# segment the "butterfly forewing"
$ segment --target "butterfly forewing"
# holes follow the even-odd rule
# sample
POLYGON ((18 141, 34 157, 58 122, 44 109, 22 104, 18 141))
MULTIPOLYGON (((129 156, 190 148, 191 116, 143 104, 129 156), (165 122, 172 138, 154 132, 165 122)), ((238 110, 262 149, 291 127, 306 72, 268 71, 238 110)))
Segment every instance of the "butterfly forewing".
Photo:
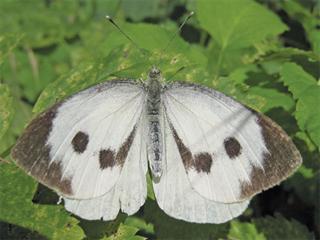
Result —
POLYGON ((143 88, 131 81, 113 81, 101 84, 85 90, 50 108, 32 121, 13 149, 13 158, 30 174, 44 184, 52 188, 65 197, 79 199, 87 199, 101 196, 110 190, 118 180, 137 132, 137 128, 144 108, 145 93, 143 88))
POLYGON ((298 151, 290 139, 282 129, 268 118, 245 107, 239 103, 217 91, 196 85, 177 83, 167 87, 163 95, 163 102, 171 130, 189 180, 193 189, 206 199, 226 203, 238 202, 249 198, 265 189, 277 184, 293 172, 301 163, 301 157, 298 151))

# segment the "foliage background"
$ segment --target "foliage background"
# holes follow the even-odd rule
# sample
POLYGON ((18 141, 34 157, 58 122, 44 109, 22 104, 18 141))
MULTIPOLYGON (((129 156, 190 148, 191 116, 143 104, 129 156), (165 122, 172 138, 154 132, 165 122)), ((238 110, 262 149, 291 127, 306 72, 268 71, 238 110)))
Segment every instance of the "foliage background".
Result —
POLYGON ((0 4, 0 176, 0 239, 180 239, 319 239, 320 234, 319 213, 319 198, 320 96, 319 67, 320 39, 319 2, 311 0, 210 0, 84 0, 64 1, 42 0, 2 0, 0 4), (151 64, 158 64, 169 81, 181 79, 213 87, 266 114, 280 124, 293 139, 303 156, 305 162, 294 175, 280 185, 255 197, 243 215, 228 223, 217 225, 188 223, 170 218, 157 207, 151 190, 145 205, 136 215, 129 217, 121 213, 115 221, 107 222, 82 220, 70 214, 60 205, 56 205, 57 196, 18 169, 10 157, 10 150, 32 115, 38 113, 56 101, 91 85, 115 77, 144 78, 151 64), (103 19, 106 14, 111 15, 145 52, 146 58, 112 26, 103 19), (166 50, 161 52, 189 11, 195 11, 195 15, 182 30, 166 50))

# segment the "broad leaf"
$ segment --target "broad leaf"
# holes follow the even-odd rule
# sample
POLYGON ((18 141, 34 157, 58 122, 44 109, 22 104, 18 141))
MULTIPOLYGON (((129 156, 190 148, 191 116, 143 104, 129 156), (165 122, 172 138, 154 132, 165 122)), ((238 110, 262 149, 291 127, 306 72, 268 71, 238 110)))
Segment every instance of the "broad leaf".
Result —
POLYGON ((205 0, 200 0, 197 5, 198 9, 198 18, 202 27, 209 32, 212 38, 219 44, 222 49, 229 48, 241 48, 249 46, 264 39, 269 36, 275 36, 286 30, 287 28, 276 15, 261 5, 251 0, 236 0, 226 1, 214 0, 209 3, 205 0))
POLYGON ((233 69, 237 65, 243 64, 251 58, 250 62, 255 59, 258 51, 252 47, 269 37, 273 37, 288 29, 279 19, 276 15, 261 5, 251 0, 238 0, 226 1, 214 0, 209 3, 205 0, 201 0, 197 2, 197 14, 201 27, 205 29, 209 33, 213 40, 210 48, 209 63, 208 69, 214 76, 218 76, 233 69))

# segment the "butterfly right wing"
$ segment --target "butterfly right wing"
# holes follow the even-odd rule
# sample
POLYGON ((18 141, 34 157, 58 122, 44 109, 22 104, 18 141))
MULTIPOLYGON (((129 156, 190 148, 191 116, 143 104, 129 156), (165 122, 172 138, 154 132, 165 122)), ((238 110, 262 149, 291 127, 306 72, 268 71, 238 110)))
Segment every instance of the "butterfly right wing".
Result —
POLYGON ((145 99, 145 92, 143 87, 131 81, 109 81, 78 93, 64 101, 58 103, 34 119, 29 125, 13 149, 12 154, 18 165, 42 183, 65 197, 75 199, 89 199, 98 197, 103 195, 114 187, 120 176, 132 144, 137 132, 137 127, 142 115, 145 99))
POLYGON ((247 207, 250 200, 234 203, 222 203, 209 200, 200 195, 191 185, 184 167, 179 150, 175 141, 173 133, 170 127, 168 119, 163 110, 161 112, 161 125, 163 132, 164 145, 163 150, 163 173, 159 181, 153 181, 153 186, 157 202, 161 209, 169 215, 175 218, 191 222, 202 223, 223 223, 240 215, 247 207))

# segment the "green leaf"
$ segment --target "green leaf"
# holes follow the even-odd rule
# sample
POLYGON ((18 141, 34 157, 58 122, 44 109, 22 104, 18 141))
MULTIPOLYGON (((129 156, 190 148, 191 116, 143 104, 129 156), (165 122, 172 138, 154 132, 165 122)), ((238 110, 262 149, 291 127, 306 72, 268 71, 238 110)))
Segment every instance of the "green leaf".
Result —
POLYGON ((25 124, 31 119, 32 114, 32 110, 31 106, 22 101, 15 98, 13 100, 13 109, 18 109, 18 111, 13 111, 11 123, 9 128, 4 135, 0 141, 0 153, 5 155, 2 156, 4 157, 8 156, 10 152, 10 148, 13 146, 16 141, 17 137, 21 134, 23 129, 25 128, 25 124))
POLYGON ((67 38, 75 35, 77 30, 80 29, 80 23, 86 20, 91 12, 86 12, 87 9, 78 7, 77 1, 55 1, 49 4, 43 1, 31 0, 21 2, 17 1, 4 0, 0 2, 0 15, 3 16, 0 23, 0 32, 8 32, 20 34, 24 32, 23 44, 29 47, 43 47, 63 41, 65 37, 67 38))
POLYGON ((279 19, 276 15, 261 5, 251 0, 232 0, 226 1, 214 0, 209 2, 205 0, 201 0, 197 2, 197 14, 201 27, 208 31, 213 39, 212 45, 209 49, 210 53, 208 70, 216 76, 218 76, 225 71, 230 72, 236 66, 243 64, 251 58, 254 60, 253 56, 257 54, 253 46, 270 37, 276 36, 286 30, 287 28, 279 19))
POLYGON ((152 223, 145 223, 147 222, 143 219, 137 217, 131 216, 132 217, 127 217, 124 223, 129 226, 132 226, 144 231, 150 234, 154 234, 155 233, 154 226, 152 223))
POLYGON ((264 39, 269 36, 274 36, 279 34, 286 30, 287 28, 276 15, 261 5, 251 0, 234 0, 224 1, 216 0, 210 1, 210 5, 207 0, 200 0, 197 5, 198 9, 197 15, 202 27, 209 32, 211 36, 220 46, 223 50, 228 47, 233 48, 241 48, 249 46, 264 39))
POLYGON ((10 34, 6 33, 4 34, 0 34, 0 65, 5 61, 8 54, 15 48, 16 48, 22 37, 21 34, 10 34))
POLYGON ((150 17, 154 18, 159 17, 163 17, 170 13, 174 8, 177 3, 177 1, 172 1, 164 2, 161 0, 141 0, 137 1, 127 0, 122 0, 121 3, 123 9, 126 16, 135 21, 143 20, 145 18, 150 17))
POLYGON ((37 205, 32 203, 32 199, 37 185, 32 179, 14 165, 10 164, 0 163, 0 174, 1 178, 0 187, 0 220, 27 228, 37 232, 42 235, 50 239, 82 239, 84 235, 81 229, 78 225, 78 221, 67 213, 63 208, 63 206, 37 205))
POLYGON ((266 104, 260 109, 262 112, 266 112, 271 109, 277 107, 282 107, 283 109, 288 111, 293 108, 295 104, 293 100, 288 94, 282 93, 276 90, 276 89, 257 87, 253 87, 249 89, 248 93, 263 97, 266 101, 265 102, 266 104))
POLYGON ((317 110, 317 105, 320 101, 320 86, 318 82, 310 75, 306 72, 298 65, 294 63, 284 63, 281 73, 281 79, 288 88, 293 95, 297 102, 295 113, 295 117, 301 130, 306 131, 317 146, 320 147, 320 111, 317 110))
POLYGON ((6 62, 3 66, 3 75, 4 81, 8 83, 12 87, 16 88, 15 94, 18 95, 20 94, 31 102, 35 102, 40 93, 47 84, 49 83, 56 77, 53 68, 56 66, 51 62, 49 57, 42 57, 41 55, 37 55, 31 48, 25 46, 25 48, 16 50, 11 52, 10 57, 10 61, 6 62), (20 91, 22 87, 23 91, 20 91))
POLYGON ((0 84, 0 139, 1 139, 8 129, 11 123, 14 111, 13 106, 13 99, 10 92, 9 87, 6 85, 0 84))
POLYGON ((122 224, 121 223, 116 233, 108 237, 103 238, 103 239, 108 240, 145 240, 146 238, 136 235, 136 234, 139 230, 139 229, 135 227, 122 224))
POLYGON ((151 200, 156 200, 155 197, 155 195, 153 189, 152 181, 150 175, 151 174, 147 174, 147 194, 148 198, 153 199, 151 200))
POLYGON ((313 234, 308 231, 307 227, 295 220, 291 220, 291 221, 286 219, 280 215, 276 215, 276 217, 267 216, 267 217, 255 219, 254 218, 253 222, 255 225, 257 230, 263 233, 266 237, 266 239, 292 239, 307 240, 314 239, 314 238, 313 234))
POLYGON ((254 224, 250 223, 243 223, 239 221, 235 220, 231 222, 231 227, 228 236, 229 239, 244 240, 266 240, 266 238, 263 233, 259 233, 256 228, 254 224))

